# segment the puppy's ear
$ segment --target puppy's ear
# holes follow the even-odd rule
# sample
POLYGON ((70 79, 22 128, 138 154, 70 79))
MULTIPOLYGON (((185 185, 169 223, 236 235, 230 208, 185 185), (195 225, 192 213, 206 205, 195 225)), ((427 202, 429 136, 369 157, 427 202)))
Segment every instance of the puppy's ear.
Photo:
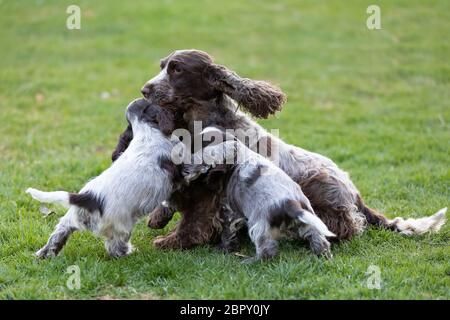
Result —
POLYGON ((252 80, 247 78, 242 78, 234 72, 221 65, 211 64, 205 69, 204 74, 205 79, 211 84, 213 88, 226 94, 235 100, 246 110, 256 117, 261 118, 266 118, 270 115, 281 110, 282 106, 286 101, 286 96, 279 88, 265 81, 252 80))
POLYGON ((156 117, 156 121, 158 124, 159 128, 163 134, 168 135, 169 135, 174 131, 175 127, 175 125, 174 116, 172 112, 164 108, 160 108, 162 109, 157 113, 156 117))

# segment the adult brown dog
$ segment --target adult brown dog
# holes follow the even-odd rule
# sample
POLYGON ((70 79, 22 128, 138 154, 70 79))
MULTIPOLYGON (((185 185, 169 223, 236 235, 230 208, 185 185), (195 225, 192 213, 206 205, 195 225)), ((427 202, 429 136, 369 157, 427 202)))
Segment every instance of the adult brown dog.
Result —
MULTIPOLYGON (((202 121, 203 127, 212 125, 220 127, 245 130, 250 136, 249 141, 255 141, 275 147, 279 153, 279 167, 298 183, 310 201, 315 212, 338 239, 347 239, 364 231, 368 224, 377 225, 407 235, 421 234, 430 231, 437 231, 445 221, 445 209, 432 216, 418 219, 395 218, 391 220, 367 206, 347 174, 332 161, 324 156, 290 145, 273 136, 260 126, 248 115, 237 109, 241 107, 255 117, 264 118, 280 110, 286 99, 282 91, 267 82, 243 78, 225 67, 215 64, 207 53, 197 50, 181 50, 172 53, 161 61, 161 72, 145 84, 141 91, 145 98, 171 109, 185 122, 184 126, 192 131, 194 121, 202 121)), ((195 189, 191 189, 192 193, 181 196, 185 200, 181 206, 176 208, 182 211, 182 220, 175 230, 168 235, 155 240, 154 245, 165 248, 187 248, 194 245, 208 243, 219 228, 218 218, 220 210, 220 189, 216 192, 206 189, 200 181, 195 189)), ((150 216, 149 227, 162 227, 171 219, 174 209, 159 208, 150 216)))

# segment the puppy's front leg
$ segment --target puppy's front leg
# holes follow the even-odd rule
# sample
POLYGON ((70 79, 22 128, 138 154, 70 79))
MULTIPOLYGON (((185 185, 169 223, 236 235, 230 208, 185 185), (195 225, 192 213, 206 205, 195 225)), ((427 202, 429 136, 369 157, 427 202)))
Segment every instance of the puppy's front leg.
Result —
POLYGON ((128 255, 133 251, 133 247, 129 241, 131 234, 131 233, 124 234, 120 233, 122 234, 114 234, 109 238, 105 241, 105 247, 111 257, 118 258, 128 255))
POLYGON ((278 255, 278 246, 277 242, 273 238, 270 232, 270 229, 268 225, 265 221, 259 221, 253 224, 249 222, 249 235, 252 241, 256 247, 256 256, 244 260, 243 263, 252 263, 261 260, 268 260, 273 258, 278 255))

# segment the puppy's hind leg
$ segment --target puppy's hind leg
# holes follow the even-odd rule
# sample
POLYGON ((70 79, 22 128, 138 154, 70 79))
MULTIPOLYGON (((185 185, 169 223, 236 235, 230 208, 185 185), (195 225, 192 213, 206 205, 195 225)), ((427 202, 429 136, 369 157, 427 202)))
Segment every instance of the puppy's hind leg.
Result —
POLYGON ((330 244, 326 238, 335 236, 319 218, 313 213, 307 210, 303 209, 301 203, 291 200, 290 200, 285 203, 284 208, 285 212, 293 219, 300 223, 299 233, 300 237, 305 239, 309 242, 311 250, 317 255, 323 255, 328 258, 332 258, 330 250, 330 244))
POLYGON ((318 256, 323 256, 329 259, 333 258, 330 248, 330 243, 323 234, 322 234, 315 228, 309 225, 303 224, 305 225, 300 226, 299 231, 299 236, 304 239, 308 241, 311 251, 318 256))
POLYGON ((36 252, 35 255, 40 258, 45 259, 57 255, 61 250, 66 243, 69 237, 74 231, 78 230, 77 224, 75 218, 76 213, 78 209, 75 207, 70 207, 68 212, 60 220, 55 229, 49 238, 46 245, 36 252))
POLYGON ((245 259, 242 263, 250 263, 255 262, 259 260, 268 260, 273 258, 278 255, 278 245, 276 240, 274 240, 271 234, 269 224, 266 220, 261 220, 254 223, 249 222, 249 235, 252 241, 256 247, 256 256, 251 258, 245 259))

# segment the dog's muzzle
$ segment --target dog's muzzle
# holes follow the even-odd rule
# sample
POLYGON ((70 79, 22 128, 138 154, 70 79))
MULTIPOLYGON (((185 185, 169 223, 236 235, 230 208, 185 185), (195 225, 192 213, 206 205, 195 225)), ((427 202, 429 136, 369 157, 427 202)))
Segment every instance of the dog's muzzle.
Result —
POLYGON ((146 99, 149 99, 151 95, 154 90, 154 88, 153 84, 146 84, 142 87, 141 92, 146 99))

